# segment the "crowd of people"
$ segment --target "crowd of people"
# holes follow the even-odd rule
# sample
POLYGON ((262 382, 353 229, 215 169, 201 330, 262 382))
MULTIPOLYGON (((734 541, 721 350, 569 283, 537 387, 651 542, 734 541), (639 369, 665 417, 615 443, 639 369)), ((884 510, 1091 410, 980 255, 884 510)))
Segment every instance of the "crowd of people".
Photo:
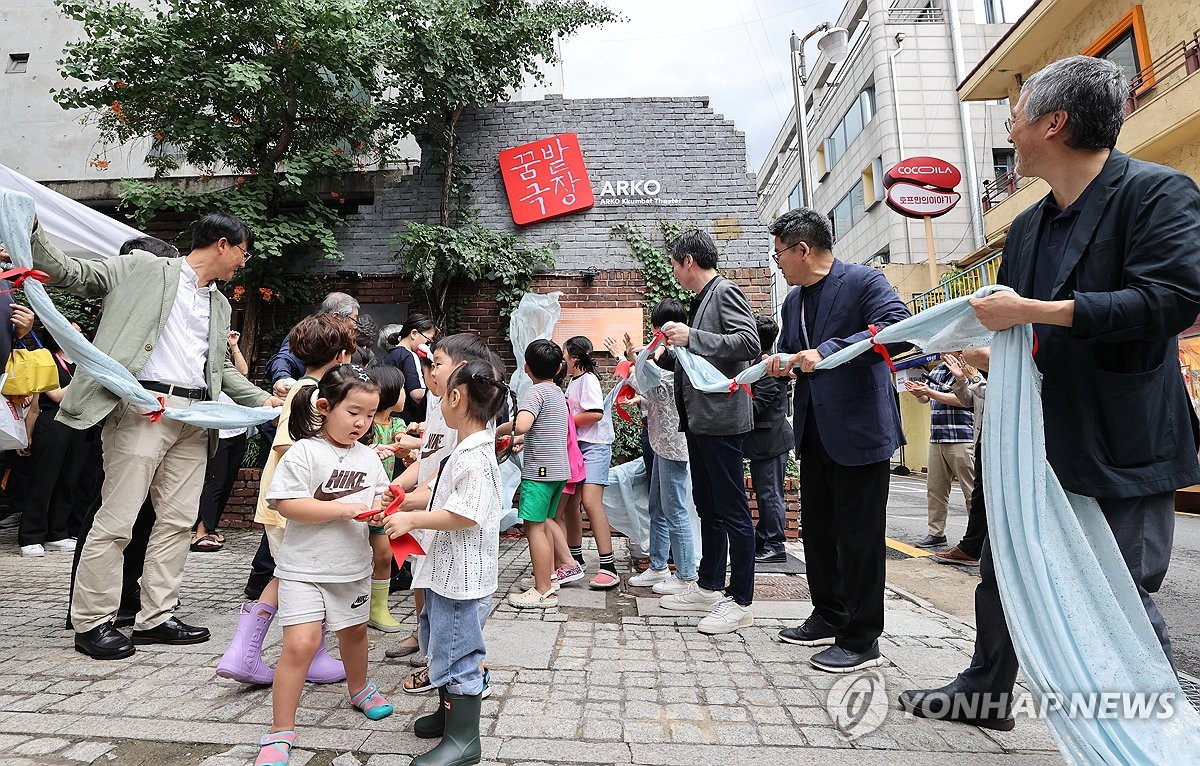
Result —
MULTIPOLYGON (((128 242, 125 255, 93 262, 66 257, 35 226, 34 261, 55 287, 105 301, 93 342, 174 408, 217 399, 282 408, 276 421, 258 426, 267 454, 255 516, 264 531, 217 675, 249 684, 273 684, 273 719, 256 764, 285 764, 296 737, 296 713, 304 683, 346 683, 350 704, 374 720, 393 711, 368 671, 366 630, 405 633, 389 609, 395 573, 392 544, 412 536, 421 549, 409 562, 418 623, 386 649, 388 659, 410 657, 414 667, 400 692, 437 692, 441 704, 412 725, 418 737, 442 740, 414 764, 478 762, 480 701, 491 692, 483 631, 499 583, 498 545, 509 503, 499 468, 508 459, 521 466, 515 504, 533 571, 506 600, 520 610, 554 608, 560 588, 581 581, 600 591, 620 586, 603 498, 612 473, 614 429, 592 344, 586 337, 534 341, 520 352, 530 383, 517 399, 500 358, 476 334, 447 334, 419 313, 378 332, 383 356, 373 360, 354 296, 335 292, 295 326, 267 367, 266 390, 248 381, 227 301, 217 288, 251 257, 252 233, 236 217, 216 212, 198 220, 185 258, 155 240, 128 242), (283 653, 273 669, 262 658, 263 642, 275 621, 283 628, 283 653), (595 542, 595 562, 583 555, 583 519, 595 542), (340 658, 326 649, 326 633, 336 633, 340 658)), ((896 390, 884 354, 824 371, 821 360, 909 316, 881 271, 836 259, 829 219, 812 209, 797 209, 771 223, 776 263, 791 286, 780 322, 754 313, 741 287, 719 274, 717 244, 704 230, 687 230, 669 246, 673 273, 692 301, 663 300, 651 310, 648 343, 609 339, 643 417, 643 444, 650 489, 648 566, 627 584, 652 588, 663 610, 701 614, 699 632, 719 635, 751 626, 755 566, 784 560, 784 474, 792 450, 799 462, 803 547, 814 612, 803 623, 779 632, 781 642, 824 648, 809 659, 815 669, 844 674, 883 664, 884 533, 891 457, 903 443, 896 390), (704 393, 680 363, 680 348, 731 378, 763 359, 768 373, 747 394, 704 393), (744 461, 748 461, 760 513, 756 529, 747 499, 744 461)), ((1025 83, 1011 133, 1022 173, 1047 179, 1052 193, 1016 221, 999 280, 1016 290, 971 300, 981 322, 993 331, 1032 322, 1039 338, 1049 462, 1068 491, 1098 496, 1169 660, 1170 643, 1152 598, 1170 561, 1170 491, 1200 481, 1195 421, 1174 367, 1175 336, 1200 314, 1200 281, 1192 259, 1200 239, 1200 193, 1186 176, 1114 152, 1127 87, 1118 67, 1078 56, 1051 65, 1025 83), (1104 429, 1135 406, 1155 409, 1137 440, 1104 429)), ((77 651, 100 661, 129 657, 142 644, 207 642, 209 629, 183 623, 175 613, 186 555, 222 549, 221 512, 246 447, 246 429, 214 432, 179 422, 142 417, 60 349, 51 336, 42 338, 60 366, 60 385, 31 403, 31 448, 11 461, 7 484, 23 556, 75 551, 70 621, 77 651)), ((943 689, 905 692, 900 702, 913 713, 1005 729, 1017 664, 1000 604, 987 537, 979 435, 986 398, 987 348, 952 354, 907 392, 932 406, 928 547, 943 545, 951 479, 958 478, 970 508, 967 535, 941 556, 949 563, 983 566, 977 604, 979 636, 971 667, 943 689), (971 695, 1002 695, 993 715, 968 717, 933 702, 971 695)), ((27 308, 2 306, 22 340, 35 322, 27 308)))

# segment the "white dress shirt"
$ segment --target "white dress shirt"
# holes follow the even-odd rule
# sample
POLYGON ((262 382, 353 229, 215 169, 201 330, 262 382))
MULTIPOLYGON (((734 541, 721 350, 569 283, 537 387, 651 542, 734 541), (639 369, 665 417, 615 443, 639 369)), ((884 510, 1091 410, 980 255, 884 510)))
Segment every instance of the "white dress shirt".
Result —
POLYGON ((138 374, 138 379, 201 389, 206 386, 205 369, 208 351, 211 295, 215 287, 215 282, 203 287, 199 287, 197 274, 184 258, 182 262, 179 284, 168 319, 147 363, 138 374))

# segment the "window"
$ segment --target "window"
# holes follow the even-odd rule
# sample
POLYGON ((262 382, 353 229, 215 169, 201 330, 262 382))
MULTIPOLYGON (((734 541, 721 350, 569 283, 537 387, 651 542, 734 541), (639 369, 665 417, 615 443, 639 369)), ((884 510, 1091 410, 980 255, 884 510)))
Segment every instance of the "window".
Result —
POLYGON ((800 185, 797 184, 788 197, 787 204, 788 202, 788 209, 791 210, 801 207, 802 199, 801 201, 802 194, 800 185))
POLYGON ((823 154, 826 172, 833 167, 844 154, 850 145, 871 121, 875 112, 875 95, 873 86, 867 86, 858 95, 854 102, 836 126, 819 151, 823 154))
POLYGON ((855 225, 865 217, 866 213, 865 197, 866 193, 865 180, 866 174, 864 174, 835 206, 829 215, 833 227, 834 239, 836 240, 845 235, 855 225))
POLYGON ((862 177, 864 192, 864 209, 869 210, 884 199, 886 195, 886 190, 883 183, 884 173, 882 157, 874 158, 868 167, 863 170, 862 177))
POLYGON ((993 178, 997 180, 1012 173, 1015 168, 1015 152, 1010 149, 993 149, 993 178))
POLYGON ((983 0, 983 6, 985 21, 988 24, 998 24, 1007 23, 1003 0, 983 0))
POLYGON ((1155 83, 1154 71, 1150 66, 1152 60, 1142 6, 1135 5, 1099 38, 1083 51, 1083 55, 1107 59, 1121 66, 1130 80, 1133 92, 1139 95, 1153 87, 1155 83))
POLYGON ((27 67, 30 55, 29 53, 10 53, 8 57, 9 59, 5 71, 7 73, 23 73, 27 72, 27 67))

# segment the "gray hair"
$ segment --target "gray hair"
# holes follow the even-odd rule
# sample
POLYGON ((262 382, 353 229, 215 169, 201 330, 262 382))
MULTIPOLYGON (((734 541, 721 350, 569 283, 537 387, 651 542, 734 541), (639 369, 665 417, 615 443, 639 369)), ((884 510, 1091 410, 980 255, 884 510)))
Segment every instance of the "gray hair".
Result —
POLYGON ((316 313, 321 314, 334 314, 346 318, 350 317, 359 307, 358 301, 350 295, 339 292, 330 292, 322 302, 316 313))
POLYGON ((831 250, 833 245, 833 234, 831 224, 827 216, 810 208, 797 208, 781 215, 771 223, 768 230, 771 235, 779 237, 786 246, 793 246, 802 241, 815 250, 831 250))
POLYGON ((402 336, 403 325, 395 323, 385 325, 380 330, 378 336, 378 345, 383 348, 389 351, 399 346, 399 340, 402 336))
POLYGON ((1109 60, 1079 55, 1055 61, 1029 77, 1022 86, 1021 93, 1027 97, 1025 103, 1025 119, 1031 122, 1055 111, 1065 111, 1068 116, 1064 140, 1068 147, 1087 150, 1114 149, 1125 118, 1125 107, 1130 91, 1128 79, 1120 67, 1109 60))

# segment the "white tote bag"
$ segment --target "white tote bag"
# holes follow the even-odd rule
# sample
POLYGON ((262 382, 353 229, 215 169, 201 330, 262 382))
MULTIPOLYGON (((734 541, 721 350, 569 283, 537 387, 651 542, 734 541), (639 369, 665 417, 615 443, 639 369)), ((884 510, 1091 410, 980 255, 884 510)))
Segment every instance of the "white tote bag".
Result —
MULTIPOLYGON (((0 450, 13 450, 24 449, 29 446, 29 437, 26 427, 23 408, 18 407, 8 398, 0 397, 3 403, 0 407, 0 450)), ((2 387, 8 373, 0 375, 0 387, 2 387)))

